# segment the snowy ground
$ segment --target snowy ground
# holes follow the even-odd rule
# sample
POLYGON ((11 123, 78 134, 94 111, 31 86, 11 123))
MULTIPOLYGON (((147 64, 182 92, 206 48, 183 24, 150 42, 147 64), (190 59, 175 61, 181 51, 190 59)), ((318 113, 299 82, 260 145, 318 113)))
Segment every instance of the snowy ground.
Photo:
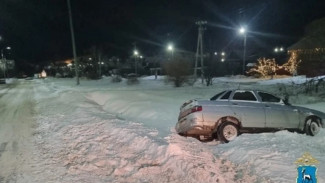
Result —
MULTIPOLYGON (((30 155, 33 160, 27 173, 22 169, 17 170, 9 178, 3 167, 7 161, 0 156, 0 182, 172 182, 294 182, 297 175, 295 161, 305 152, 311 153, 320 163, 318 167, 318 182, 325 182, 325 149, 324 145, 325 137, 325 130, 315 137, 282 131, 276 133, 246 134, 240 136, 233 142, 226 144, 220 144, 216 141, 205 143, 200 142, 192 138, 185 138, 177 135, 174 130, 178 115, 180 105, 186 100, 194 98, 209 98, 219 91, 230 88, 261 88, 270 92, 282 94, 284 89, 288 90, 292 89, 294 83, 299 84, 307 80, 303 77, 264 80, 235 77, 215 78, 213 86, 208 87, 199 85, 176 88, 169 84, 165 84, 163 78, 155 80, 151 77, 141 78, 139 85, 127 85, 125 81, 118 83, 111 83, 109 77, 97 81, 81 80, 81 86, 75 86, 75 81, 71 79, 57 79, 49 78, 45 80, 17 81, 29 87, 33 86, 35 107, 33 114, 37 125, 32 126, 33 150, 30 155)), ((291 102, 325 112, 325 102, 320 96, 306 97, 297 94, 291 97, 291 102)), ((1 86, 0 95, 5 94, 7 89, 1 86)))

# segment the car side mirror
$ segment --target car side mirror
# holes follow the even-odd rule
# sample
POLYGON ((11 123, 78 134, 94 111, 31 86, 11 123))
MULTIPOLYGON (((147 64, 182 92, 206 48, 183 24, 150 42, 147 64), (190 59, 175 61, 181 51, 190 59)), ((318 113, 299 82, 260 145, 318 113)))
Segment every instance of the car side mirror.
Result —
POLYGON ((290 96, 286 95, 283 100, 283 103, 286 105, 290 105, 289 101, 289 97, 290 96))

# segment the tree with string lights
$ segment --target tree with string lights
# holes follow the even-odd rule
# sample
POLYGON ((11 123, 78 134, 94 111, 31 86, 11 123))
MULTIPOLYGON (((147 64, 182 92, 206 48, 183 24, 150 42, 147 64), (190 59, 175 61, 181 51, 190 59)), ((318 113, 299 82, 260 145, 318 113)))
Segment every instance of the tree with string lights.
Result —
POLYGON ((291 55, 289 59, 287 63, 286 61, 286 63, 282 65, 283 68, 291 74, 293 75, 297 75, 297 72, 298 66, 301 62, 301 60, 298 60, 297 55, 297 54, 294 50, 293 52, 292 50, 291 55))
POLYGON ((256 67, 252 68, 246 73, 251 74, 257 73, 262 77, 266 77, 272 75, 274 75, 279 67, 276 63, 275 59, 273 59, 259 58, 256 67))

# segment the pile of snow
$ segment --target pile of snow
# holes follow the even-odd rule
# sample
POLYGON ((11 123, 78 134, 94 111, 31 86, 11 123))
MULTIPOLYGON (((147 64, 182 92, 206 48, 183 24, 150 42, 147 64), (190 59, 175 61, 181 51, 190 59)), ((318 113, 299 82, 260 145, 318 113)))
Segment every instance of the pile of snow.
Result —
POLYGON ((146 128, 142 124, 118 119, 104 110, 102 106, 85 97, 82 92, 65 89, 57 90, 53 95, 53 85, 41 83, 35 87, 36 94, 38 119, 38 126, 35 132, 35 143, 39 150, 40 165, 43 169, 35 170, 34 181, 39 182, 160 182, 218 182, 222 183, 231 182, 253 182, 257 180, 244 166, 236 166, 229 161, 216 158, 213 153, 213 149, 192 138, 184 138, 173 133, 164 138, 157 137, 157 130, 146 128), (49 94, 47 98, 44 97, 49 94))
POLYGON ((318 168, 318 182, 325 182, 325 163, 325 158, 323 155, 325 152, 325 146, 323 144, 325 140, 325 130, 321 130, 320 134, 314 137, 308 136, 303 134, 291 133, 287 131, 282 131, 274 133, 250 134, 244 134, 230 143, 217 145, 219 146, 215 148, 215 154, 223 158, 228 159, 237 164, 245 164, 249 167, 252 167, 255 171, 255 175, 258 175, 262 177, 270 177, 271 180, 275 182, 293 182, 297 176, 297 173, 295 161, 305 153, 303 152, 309 152, 321 163, 316 165, 318 168))

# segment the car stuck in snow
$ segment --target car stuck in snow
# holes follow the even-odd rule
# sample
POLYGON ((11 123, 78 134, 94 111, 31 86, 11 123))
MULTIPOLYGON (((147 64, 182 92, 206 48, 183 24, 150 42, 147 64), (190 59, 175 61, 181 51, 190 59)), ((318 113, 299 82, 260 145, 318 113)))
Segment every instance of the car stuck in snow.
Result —
POLYGON ((226 90, 215 95, 209 100, 190 100, 186 102, 181 106, 177 124, 175 128, 178 134, 197 138, 200 140, 217 139, 223 142, 228 142, 234 140, 240 133, 255 132, 264 132, 281 130, 285 129, 290 131, 294 131, 313 136, 319 132, 320 128, 324 127, 325 113, 315 110, 291 105, 285 100, 263 91, 251 90, 226 90))

